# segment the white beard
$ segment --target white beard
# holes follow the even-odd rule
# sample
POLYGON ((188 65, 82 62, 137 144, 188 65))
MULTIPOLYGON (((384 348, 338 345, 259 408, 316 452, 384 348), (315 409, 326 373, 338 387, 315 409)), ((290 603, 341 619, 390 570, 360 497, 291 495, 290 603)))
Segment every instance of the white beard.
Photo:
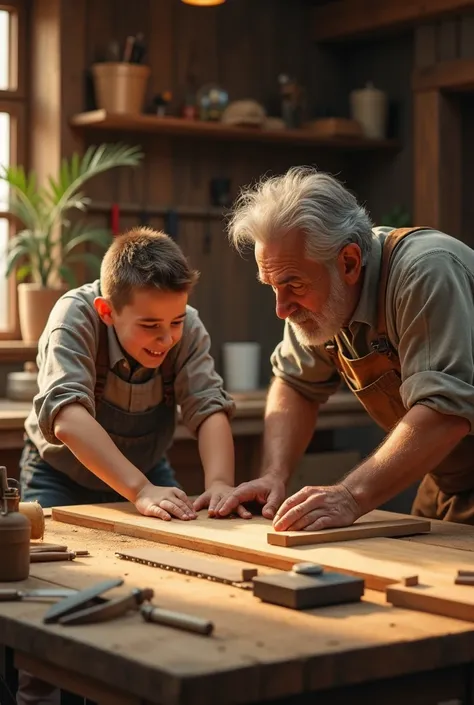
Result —
POLYGON ((336 268, 331 271, 330 284, 330 295, 320 313, 316 314, 304 309, 295 312, 289 316, 289 321, 299 343, 305 346, 320 346, 333 338, 344 327, 348 313, 347 292, 336 268))

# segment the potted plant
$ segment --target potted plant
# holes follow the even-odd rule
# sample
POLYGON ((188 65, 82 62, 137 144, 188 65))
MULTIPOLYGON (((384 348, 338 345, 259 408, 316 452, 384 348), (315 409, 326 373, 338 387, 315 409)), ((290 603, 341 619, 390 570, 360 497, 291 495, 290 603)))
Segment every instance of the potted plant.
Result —
POLYGON ((100 265, 101 258, 92 252, 84 251, 84 246, 91 244, 105 250, 111 241, 110 230, 100 229, 77 218, 77 214, 86 211, 89 200, 85 196, 82 190, 85 183, 92 178, 112 168, 138 165, 142 157, 139 148, 120 145, 101 145, 97 147, 89 147, 82 158, 77 154, 62 161, 60 172, 56 178, 49 176, 46 186, 39 186, 35 172, 26 173, 22 166, 0 167, 0 178, 7 182, 10 188, 8 210, 23 227, 9 242, 7 257, 6 275, 10 276, 15 270, 18 281, 18 302, 21 334, 25 342, 33 343, 38 341, 54 304, 67 289, 77 285, 73 269, 75 264, 82 263, 96 273, 100 265))

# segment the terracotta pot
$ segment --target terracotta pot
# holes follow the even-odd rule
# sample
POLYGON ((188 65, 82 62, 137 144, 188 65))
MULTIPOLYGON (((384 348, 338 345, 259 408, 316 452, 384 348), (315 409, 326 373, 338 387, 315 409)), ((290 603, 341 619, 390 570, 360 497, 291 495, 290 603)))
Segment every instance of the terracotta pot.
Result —
POLYGON ((92 65, 97 104, 99 108, 112 113, 133 114, 141 113, 144 103, 150 71, 149 66, 120 62, 106 62, 92 65))
POLYGON ((23 283, 18 285, 18 303, 20 326, 23 341, 30 344, 38 341, 48 320, 49 315, 53 307, 60 297, 68 291, 68 287, 64 286, 55 288, 48 288, 32 283, 23 283))

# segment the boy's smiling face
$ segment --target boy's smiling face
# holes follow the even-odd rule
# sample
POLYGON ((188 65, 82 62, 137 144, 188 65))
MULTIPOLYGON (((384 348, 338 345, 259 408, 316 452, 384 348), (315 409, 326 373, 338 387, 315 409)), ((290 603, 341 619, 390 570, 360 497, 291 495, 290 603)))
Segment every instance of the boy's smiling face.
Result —
POLYGON ((95 307, 102 321, 108 326, 113 325, 119 342, 126 353, 144 367, 151 368, 156 368, 160 366, 169 351, 182 337, 188 299, 188 292, 166 292, 155 289, 144 289, 135 291, 130 302, 117 312, 106 299, 99 297, 94 302, 95 307))

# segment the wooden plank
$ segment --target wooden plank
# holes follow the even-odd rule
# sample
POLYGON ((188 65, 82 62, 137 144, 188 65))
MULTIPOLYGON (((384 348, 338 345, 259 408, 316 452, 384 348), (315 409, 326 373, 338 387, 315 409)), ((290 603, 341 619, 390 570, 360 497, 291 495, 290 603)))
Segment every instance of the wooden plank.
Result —
POLYGON ((212 578, 228 583, 237 583, 249 581, 258 574, 258 570, 254 567, 236 561, 230 562, 224 562, 206 559, 193 555, 187 555, 172 553, 154 548, 144 549, 130 549, 118 551, 117 555, 122 558, 166 569, 172 569, 186 574, 212 578))
MULTIPOLYGON (((233 519, 210 519, 205 512, 201 512, 196 520, 189 522, 162 522, 156 519, 138 515, 133 505, 126 503, 118 503, 98 506, 91 505, 53 508, 53 519, 78 526, 87 526, 109 532, 158 542, 283 570, 289 569, 296 563, 308 561, 320 564, 327 568, 364 578, 367 589, 384 590, 388 584, 401 581, 405 576, 415 574, 424 576, 432 582, 452 582, 454 573, 460 568, 474 569, 474 557, 466 552, 440 548, 435 559, 425 548, 414 543, 385 538, 357 540, 328 545, 287 548, 268 544, 267 536, 271 523, 262 517, 255 517, 251 520, 233 519)), ((386 518, 390 513, 376 512, 371 514, 378 519, 386 518)))
POLYGON ((142 705, 142 701, 134 696, 129 696, 110 686, 105 686, 96 680, 79 676, 73 672, 66 669, 51 665, 39 658, 17 651, 14 658, 15 667, 26 671, 47 682, 67 691, 91 700, 102 705, 142 705))
POLYGON ((384 521, 371 520, 363 517, 349 527, 338 528, 315 531, 303 531, 269 532, 267 538, 269 544, 289 547, 294 546, 313 545, 323 543, 382 537, 396 537, 429 532, 431 526, 429 521, 409 518, 384 521))
POLYGON ((439 90, 455 92, 465 92, 474 89, 474 59, 470 58, 464 58, 440 62, 432 66, 428 66, 415 70, 412 79, 412 84, 413 90, 417 92, 439 90))
POLYGON ((415 586, 407 586, 395 584, 387 587, 386 591, 387 601, 395 606, 467 621, 474 622, 474 591, 472 586, 452 585, 435 586, 422 584, 415 586))
POLYGON ((340 0, 314 9, 312 18, 313 38, 317 41, 329 41, 346 39, 350 37, 354 37, 412 26, 441 17, 459 14, 474 7, 474 0, 431 0, 427 2, 423 0, 401 0, 383 3, 378 0, 340 0))
POLYGON ((311 130, 303 129, 267 130, 256 128, 235 127, 213 122, 193 121, 172 117, 158 117, 154 115, 129 115, 108 113, 103 109, 74 115, 70 121, 71 127, 113 131, 154 133, 168 135, 219 139, 233 141, 237 140, 251 142, 274 143, 323 147, 324 146, 345 149, 393 149, 398 147, 398 143, 393 140, 371 140, 358 137, 332 138, 315 135, 311 130))
POLYGON ((415 121, 414 128, 414 148, 415 152, 414 165, 414 195, 415 215, 414 222, 437 228, 456 237, 461 236, 462 222, 461 185, 462 163, 462 127, 460 106, 456 98, 441 93, 437 90, 415 93, 414 100, 415 121))

